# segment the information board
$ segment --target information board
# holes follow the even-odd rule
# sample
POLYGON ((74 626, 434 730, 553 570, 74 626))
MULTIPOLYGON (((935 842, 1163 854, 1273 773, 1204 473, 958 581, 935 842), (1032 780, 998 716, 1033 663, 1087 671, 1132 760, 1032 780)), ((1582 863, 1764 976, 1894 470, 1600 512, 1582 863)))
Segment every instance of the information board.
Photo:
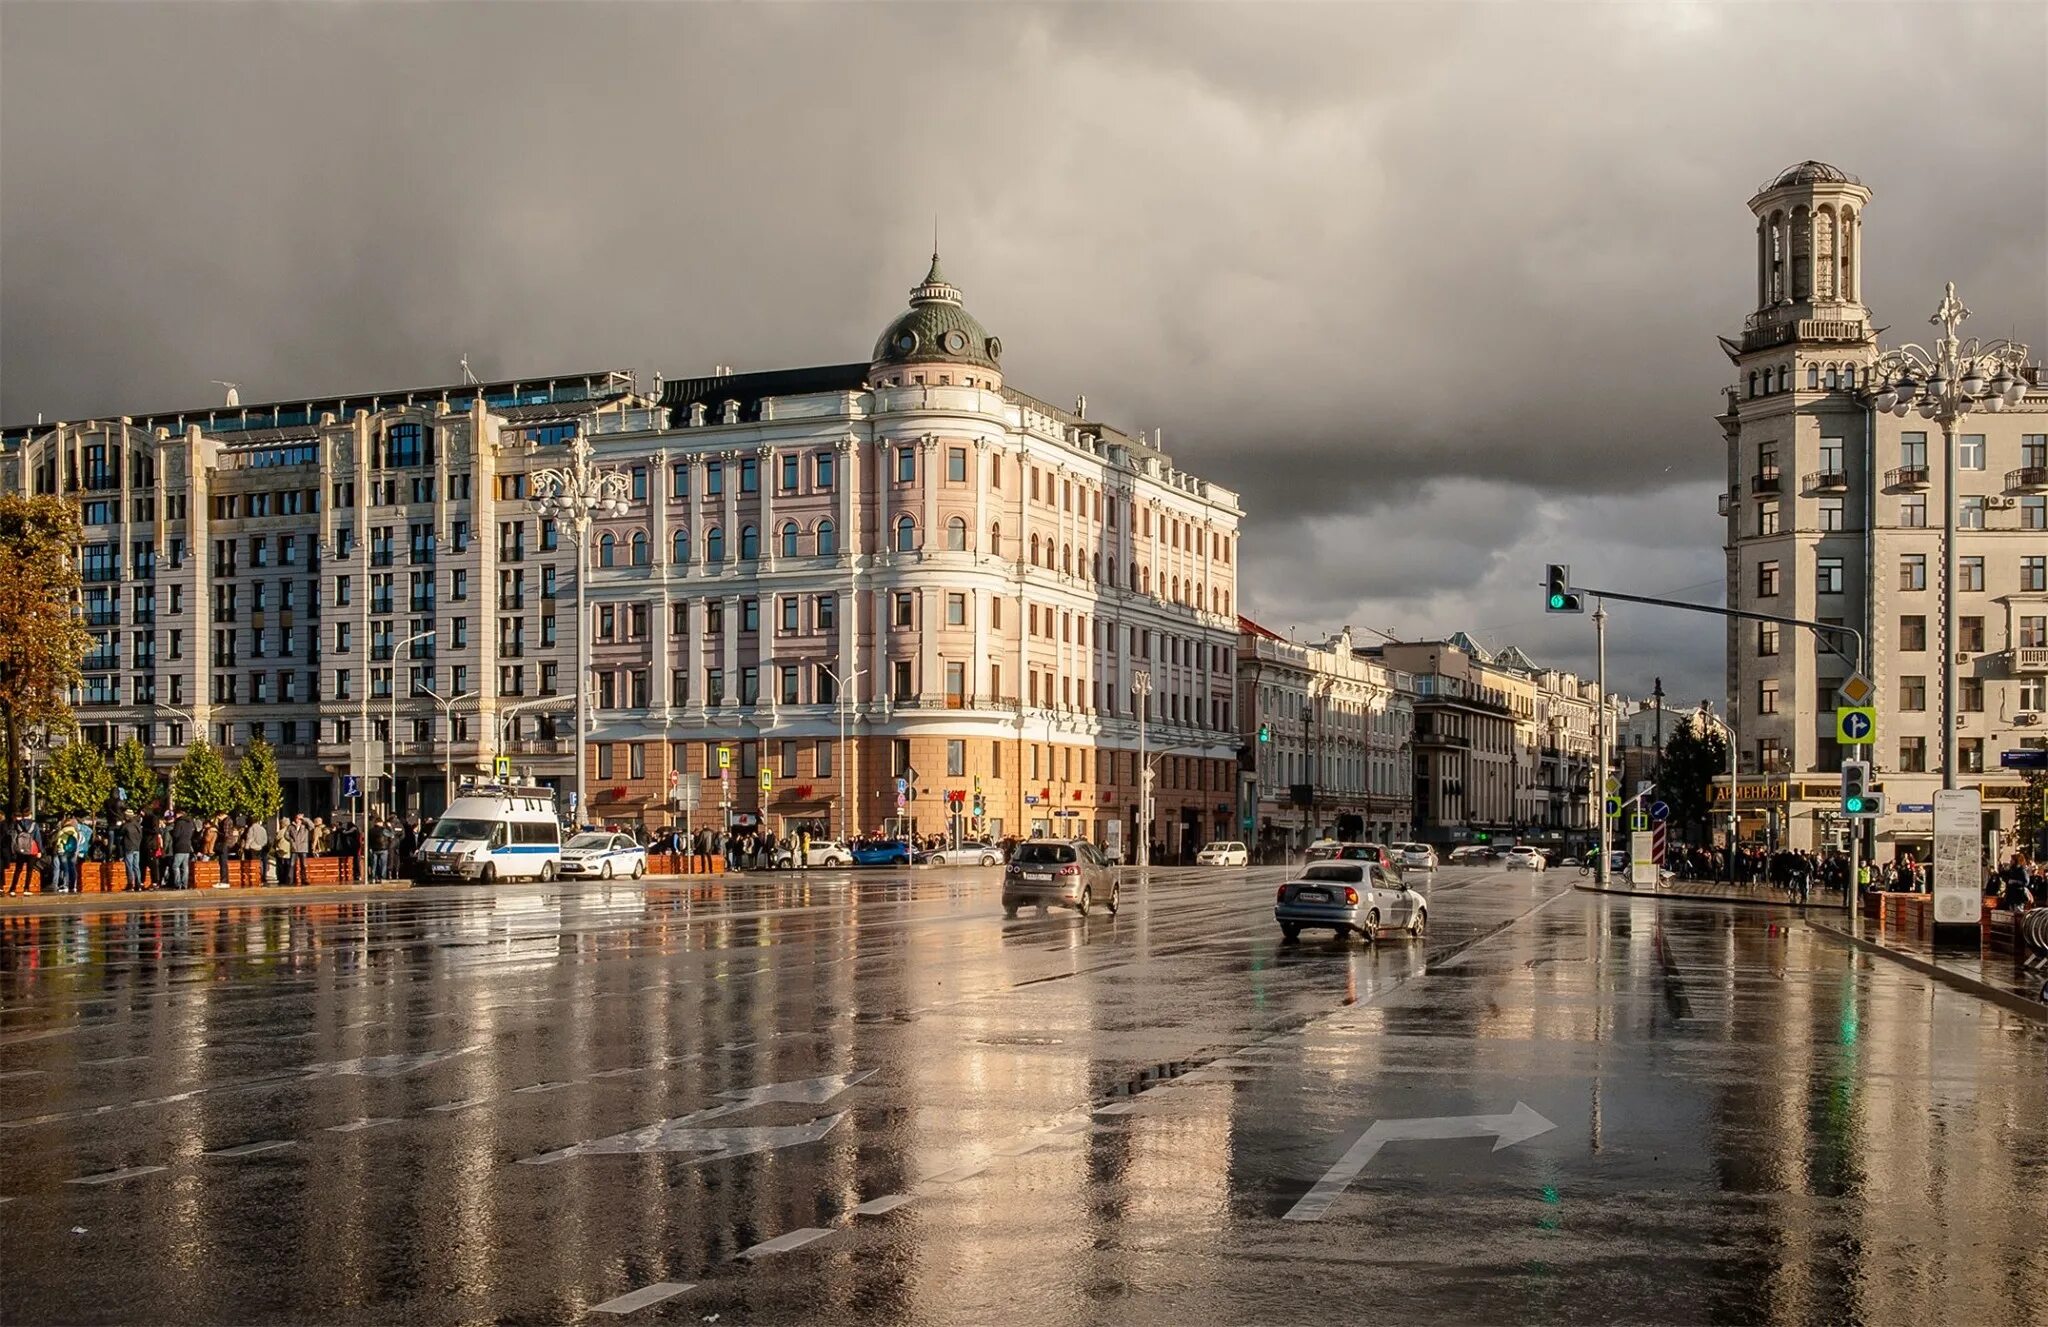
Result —
POLYGON ((1660 881, 1655 852, 1655 834, 1648 830, 1631 833, 1631 881, 1638 885, 1646 884, 1655 885, 1660 881))
POLYGON ((1981 797, 1977 788, 1936 791, 1933 806, 1933 893, 1934 921, 1945 924, 1976 924, 1980 919, 1983 882, 1981 797))

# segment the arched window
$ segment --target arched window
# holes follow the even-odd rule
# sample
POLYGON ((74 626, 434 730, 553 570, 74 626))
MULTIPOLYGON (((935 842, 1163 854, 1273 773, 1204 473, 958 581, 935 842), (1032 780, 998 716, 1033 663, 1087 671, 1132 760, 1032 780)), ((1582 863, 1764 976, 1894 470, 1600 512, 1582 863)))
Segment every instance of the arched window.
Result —
POLYGON ((644 531, 637 530, 633 532, 631 543, 631 566, 647 566, 649 562, 649 553, 648 540, 644 531))
POLYGON ((1825 379, 1825 384, 1828 390, 1835 390, 1842 386, 1840 372, 1837 366, 1831 364, 1827 368, 1825 379))
POLYGON ((947 532, 947 549, 954 551, 965 551, 967 547, 967 526, 963 517, 955 516, 948 521, 947 532))
POLYGON ((723 563, 725 556, 725 542, 721 526, 712 526, 706 536, 706 560, 710 563, 723 563))
POLYGON ((672 560, 676 565, 688 564, 690 549, 688 531, 684 528, 678 528, 673 535, 672 544, 672 560))
POLYGON ((897 551, 914 551, 916 547, 916 532, 914 520, 908 514, 898 518, 895 528, 895 547, 897 551))
POLYGON ((1176 575, 1169 580, 1169 601, 1174 602, 1179 602, 1181 593, 1181 584, 1179 579, 1176 575))
POLYGON ((1090 571, 1091 579, 1096 582, 1100 582, 1102 571, 1102 564, 1099 552, 1091 556, 1090 571))
POLYGON ((1790 369, 1788 365, 1779 365, 1777 372, 1777 391, 1782 392, 1789 390, 1790 369))
POLYGON ((1821 387, 1820 369, 1819 365, 1808 365, 1807 390, 1817 390, 1821 387))
POLYGON ((1749 375, 1748 380, 1748 397, 1753 398, 1757 397, 1758 377, 1756 371, 1752 370, 1749 375))
POLYGON ((1000 523, 993 523, 990 528, 989 541, 989 552, 995 556, 1000 556, 1002 551, 1000 523))
POLYGON ((1140 583, 1138 563, 1131 561, 1128 565, 1129 576, 1125 588, 1138 588, 1140 583))
POLYGON ((741 560, 751 561, 757 559, 759 554, 758 528, 751 524, 742 526, 740 538, 739 556, 741 560))
POLYGON ((1029 547, 1031 564, 1036 565, 1040 559, 1040 540, 1038 535, 1032 534, 1029 547))
POLYGON ((1062 569, 1066 574, 1071 574, 1073 569, 1073 558, 1071 545, 1062 545, 1062 569))
POLYGON ((831 519, 821 519, 816 528, 816 551, 819 556, 836 556, 836 529, 831 519))
POLYGON ((601 535, 599 542, 599 565, 606 568, 613 567, 615 563, 616 549, 616 539, 610 532, 606 532, 601 535))
POLYGON ((1841 383, 1845 389, 1854 389, 1856 385, 1856 366, 1848 365, 1843 368, 1841 383))
POLYGON ((781 529, 780 546, 780 556, 792 558, 798 556, 799 527, 795 521, 787 521, 781 529))

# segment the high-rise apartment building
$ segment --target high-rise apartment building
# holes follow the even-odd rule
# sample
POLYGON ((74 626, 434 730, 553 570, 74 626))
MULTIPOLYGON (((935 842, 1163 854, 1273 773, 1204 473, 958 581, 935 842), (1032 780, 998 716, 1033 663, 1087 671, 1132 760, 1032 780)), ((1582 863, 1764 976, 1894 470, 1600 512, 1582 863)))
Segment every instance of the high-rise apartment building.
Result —
MULTIPOLYGON (((2026 370, 2027 393, 2015 409, 1969 415, 1956 426, 1956 492, 1944 491, 1940 425, 1875 410, 1869 369, 1881 350, 1864 297, 1864 215, 1873 191, 1835 167, 1807 160, 1780 173, 1749 201, 1757 222, 1755 306, 1739 339, 1721 339, 1736 374, 1721 418, 1727 446, 1727 602, 1745 609, 1851 627, 1864 634, 1879 716, 1873 758, 1888 810, 1875 829, 1881 855, 1930 845, 1932 793, 1941 786, 1940 694, 1944 653, 1956 661, 1957 782, 1982 788, 1988 816, 2008 831, 2015 825, 2020 778, 1999 765, 2002 750, 2048 744, 2048 404, 2037 365, 2026 370), (1940 613, 1943 508, 1957 504, 1957 570, 1953 621, 1940 613)), ((1759 841, 1776 825, 1780 843, 1815 848, 1829 833, 1843 750, 1837 743, 1836 690, 1856 665, 1801 628, 1731 619, 1727 636, 1727 687, 1741 775, 1742 837, 1759 841)))
POLYGON ((574 695, 582 687, 593 708, 586 779, 593 817, 653 823, 765 822, 771 829, 942 828, 953 814, 982 834, 1063 833, 1126 844, 1138 826, 1138 704, 1145 704, 1156 816, 1145 831, 1170 852, 1232 828, 1236 790, 1236 570, 1240 513, 1235 495, 1178 468, 1157 443, 1018 392, 1003 381, 1001 342, 968 313, 936 262, 865 361, 672 381, 646 397, 620 372, 6 430, 0 445, 0 486, 76 499, 86 520, 84 613, 98 640, 77 703, 88 736, 108 743, 137 730, 169 761, 196 730, 233 749, 258 733, 278 744, 290 805, 329 810, 368 733, 397 765, 401 806, 431 813, 444 803, 444 766, 460 777, 503 753, 549 783, 570 783, 574 695), (559 464, 573 435, 627 479, 627 508, 590 529, 589 621, 574 621, 575 548, 534 503, 533 472, 559 464), (590 631, 592 674, 574 677, 577 630, 590 631))

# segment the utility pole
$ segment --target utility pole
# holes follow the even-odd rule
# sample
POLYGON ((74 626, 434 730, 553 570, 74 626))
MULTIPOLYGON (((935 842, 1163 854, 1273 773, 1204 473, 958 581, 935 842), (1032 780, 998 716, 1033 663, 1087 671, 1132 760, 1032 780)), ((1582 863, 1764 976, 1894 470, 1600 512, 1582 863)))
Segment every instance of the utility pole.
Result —
POLYGON ((1132 691, 1137 698, 1138 720, 1138 760, 1140 775, 1137 862, 1141 870, 1149 868, 1150 862, 1149 846, 1152 815, 1152 770, 1146 757, 1147 719, 1152 682, 1149 669, 1138 669, 1132 675, 1132 691))
POLYGON ((1665 693, 1662 687, 1661 677, 1655 677, 1652 696, 1655 714, 1654 725, 1654 734, 1653 781, 1657 783, 1661 792, 1662 764, 1662 706, 1665 693))
POLYGON ((1727 848, 1727 882, 1732 887, 1736 882, 1736 853, 1739 823, 1739 735, 1738 730, 1739 696, 1730 696, 1729 708, 1728 766, 1730 783, 1730 799, 1727 848))
POLYGON ((1604 608, 1604 600, 1599 600, 1592 617, 1596 630, 1597 677, 1596 684, 1598 715, 1597 723, 1599 803, 1598 807, 1599 855, 1596 876, 1597 883, 1604 888, 1610 884, 1610 818, 1607 813, 1610 744, 1609 739, 1609 713, 1606 677, 1605 628, 1607 615, 1604 608))

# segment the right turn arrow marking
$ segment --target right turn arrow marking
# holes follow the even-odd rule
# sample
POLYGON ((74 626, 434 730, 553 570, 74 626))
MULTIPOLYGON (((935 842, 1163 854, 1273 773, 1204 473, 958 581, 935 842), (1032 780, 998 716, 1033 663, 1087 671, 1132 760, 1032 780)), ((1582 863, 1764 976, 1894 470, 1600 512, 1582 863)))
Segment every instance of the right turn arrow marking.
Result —
POLYGON ((1556 1125, 1520 1101, 1508 1114, 1383 1120, 1376 1121, 1284 1216, 1285 1221, 1318 1220, 1387 1142, 1495 1136, 1494 1152, 1554 1129, 1556 1125))

